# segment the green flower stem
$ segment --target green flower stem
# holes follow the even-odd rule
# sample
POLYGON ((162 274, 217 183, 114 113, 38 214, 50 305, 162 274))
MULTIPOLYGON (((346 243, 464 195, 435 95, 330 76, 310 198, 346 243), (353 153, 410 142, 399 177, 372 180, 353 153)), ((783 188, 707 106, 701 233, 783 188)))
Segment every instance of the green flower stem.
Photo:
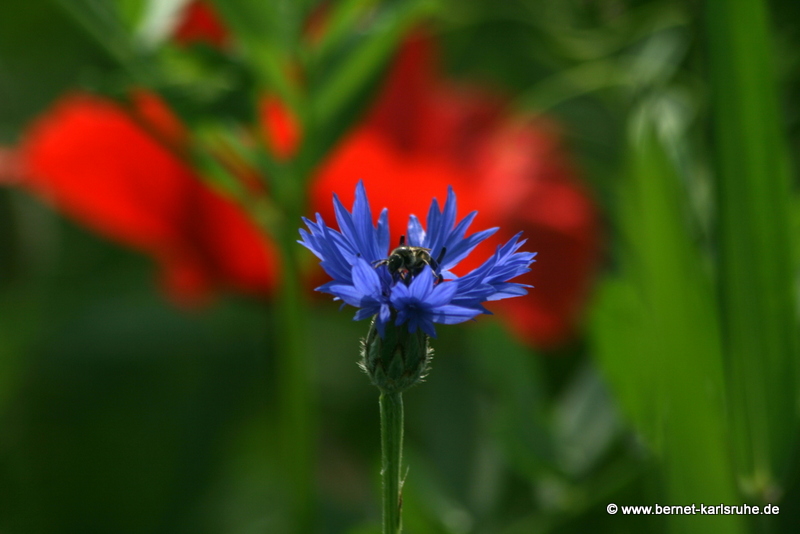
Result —
POLYGON ((402 393, 382 391, 379 397, 381 425, 383 494, 383 534, 397 534, 401 532, 401 509, 402 505, 401 486, 401 473, 403 434, 403 412, 402 393))
POLYGON ((309 532, 314 521, 312 501, 313 495, 312 481, 314 460, 314 432, 313 397, 309 379, 309 365, 305 343, 307 337, 300 285, 295 271, 290 271, 294 266, 292 251, 284 249, 282 255, 284 259, 281 291, 276 319, 278 349, 277 368, 279 395, 279 424, 281 439, 281 458, 288 482, 289 514, 294 525, 293 532, 309 532))
POLYGON ((287 484, 285 495, 287 517, 291 520, 291 533, 302 534, 313 531, 316 521, 314 510, 313 468, 315 460, 316 403, 311 385, 311 372, 307 341, 308 337, 307 312, 302 292, 300 251, 296 243, 297 230, 296 226, 303 212, 305 189, 296 172, 294 162, 278 164, 262 151, 257 156, 265 176, 269 177, 270 197, 279 208, 266 225, 268 231, 275 239, 280 249, 281 269, 281 284, 276 308, 274 337, 276 344, 276 382, 278 389, 278 425, 281 467, 287 484))

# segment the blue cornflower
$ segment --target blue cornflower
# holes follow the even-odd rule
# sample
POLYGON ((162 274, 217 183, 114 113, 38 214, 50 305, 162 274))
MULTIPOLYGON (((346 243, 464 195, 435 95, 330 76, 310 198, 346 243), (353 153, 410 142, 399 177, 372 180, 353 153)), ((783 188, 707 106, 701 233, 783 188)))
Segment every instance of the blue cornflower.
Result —
POLYGON ((458 277, 450 271, 481 242, 496 232, 496 227, 464 237, 477 212, 472 212, 456 224, 456 195, 450 187, 443 209, 433 200, 427 216, 427 231, 414 214, 409 217, 406 246, 423 248, 424 261, 412 268, 391 268, 389 244, 388 211, 383 209, 375 226, 363 183, 359 182, 352 211, 348 212, 334 194, 334 205, 339 231, 329 228, 318 213, 315 221, 303 218, 309 230, 300 229, 301 243, 321 260, 321 265, 333 280, 316 289, 359 309, 353 319, 358 320, 373 317, 379 334, 383 337, 386 325, 392 321, 397 326, 407 324, 408 331, 413 334, 419 329, 431 337, 436 337, 434 323, 453 324, 466 321, 487 312, 482 303, 526 294, 528 285, 508 281, 528 271, 536 253, 517 251, 525 242, 519 233, 497 249, 491 257, 479 267, 462 277, 458 277))

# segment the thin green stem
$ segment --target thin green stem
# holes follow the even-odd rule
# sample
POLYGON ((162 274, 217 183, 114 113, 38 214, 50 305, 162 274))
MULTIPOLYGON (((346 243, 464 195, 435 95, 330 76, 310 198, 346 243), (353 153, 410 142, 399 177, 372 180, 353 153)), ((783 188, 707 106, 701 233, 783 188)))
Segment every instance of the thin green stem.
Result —
POLYGON ((401 510, 402 506, 401 481, 402 448, 403 436, 403 406, 401 393, 391 393, 382 391, 379 400, 380 406, 382 458, 383 496, 383 534, 399 534, 401 530, 401 510))
POLYGON ((305 309, 302 295, 296 246, 290 234, 283 232, 280 241, 282 252, 282 284, 279 300, 277 320, 278 333, 277 337, 278 349, 277 369, 279 393, 279 422, 282 445, 282 462, 290 483, 287 489, 291 517, 294 527, 292 531, 298 533, 310 532, 315 521, 313 511, 313 483, 315 411, 306 343, 305 309))

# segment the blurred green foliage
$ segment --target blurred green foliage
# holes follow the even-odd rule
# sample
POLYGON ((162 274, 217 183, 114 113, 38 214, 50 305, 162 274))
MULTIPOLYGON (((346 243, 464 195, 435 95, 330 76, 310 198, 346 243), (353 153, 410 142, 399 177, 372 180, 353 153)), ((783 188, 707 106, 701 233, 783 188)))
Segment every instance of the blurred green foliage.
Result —
MULTIPOLYGON (((330 3, 330 26, 312 55, 300 44, 303 23, 317 7, 314 2, 215 1, 215 5, 243 43, 243 61, 234 62, 206 48, 190 58, 162 41, 158 9, 181 2, 6 0, 0 10, 0 143, 14 143, 29 121, 59 95, 80 85, 117 97, 134 83, 158 88, 204 142, 215 143, 232 122, 254 122, 256 95, 265 86, 282 97, 315 135, 291 164, 255 156, 270 173, 277 202, 290 205, 284 220, 263 216, 289 244, 303 208, 302 187, 286 180, 306 175, 362 113, 401 37, 418 22, 433 21, 444 42, 449 73, 504 88, 520 111, 557 116, 608 219, 607 263, 582 339, 550 355, 520 345, 495 321, 441 333, 429 382, 405 395, 408 478, 404 490, 404 522, 408 533, 729 532, 793 532, 800 520, 800 480, 798 476, 797 223, 800 219, 790 156, 800 140, 800 116, 794 95, 800 86, 800 8, 797 2, 628 0, 396 1, 347 0, 330 3), (779 504, 776 517, 681 517, 608 515, 610 504, 779 504), (284 73, 288 58, 299 59, 313 76, 302 87, 284 73)), ((201 311, 176 309, 159 294, 146 261, 75 227, 17 190, 0 189, 0 531, 11 533, 278 533, 298 531, 295 514, 311 516, 303 532, 366 534, 379 531, 379 451, 377 394, 356 368, 358 340, 367 330, 331 305, 312 302, 294 333, 307 341, 286 348, 286 306, 226 296, 201 311), (306 419, 287 421, 280 407, 288 404, 306 419), (302 359, 281 359, 285 351, 301 352, 302 359)), ((282 298, 307 300, 296 286, 282 298)))

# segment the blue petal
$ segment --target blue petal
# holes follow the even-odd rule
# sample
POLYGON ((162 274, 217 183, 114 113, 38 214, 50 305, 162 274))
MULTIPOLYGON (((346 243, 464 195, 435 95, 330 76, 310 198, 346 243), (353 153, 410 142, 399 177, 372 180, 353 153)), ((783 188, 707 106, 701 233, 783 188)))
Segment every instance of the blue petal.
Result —
POLYGON ((375 325, 381 338, 385 338, 385 329, 387 322, 388 324, 388 319, 384 320, 384 307, 387 311, 389 309, 388 305, 386 306, 382 306, 380 311, 376 318, 375 325))
POLYGON ((531 270, 527 267, 534 261, 535 253, 523 252, 516 252, 526 242, 519 240, 521 234, 520 232, 503 245, 498 247, 493 255, 482 265, 459 280, 461 284, 459 295, 454 299, 454 303, 463 304, 474 304, 475 300, 488 301, 498 300, 525 294, 526 285, 507 281, 531 270))
POLYGON ((474 250, 476 246, 496 232, 499 228, 494 227, 474 234, 465 239, 454 241, 452 245, 448 246, 442 264, 442 269, 450 270, 474 250))
POLYGON ((365 297, 364 293, 358 290, 351 285, 345 284, 336 283, 332 284, 326 284, 327 287, 325 291, 336 296, 348 304, 355 307, 361 307, 364 301, 365 297))
POLYGON ((433 288, 434 276, 430 268, 426 266, 419 274, 415 276, 410 285, 409 288, 410 295, 420 301, 425 301, 427 297, 431 292, 433 288))
POLYGON ((381 282, 379 277, 374 268, 367 263, 363 258, 358 258, 353 266, 352 271, 353 284, 356 289, 366 295, 376 297, 380 295, 382 291, 381 282))
POLYGON ((377 242, 379 258, 378 259, 388 254, 389 248, 389 242, 390 236, 388 220, 388 209, 384 208, 379 216, 377 230, 377 242))
POLYGON ((437 308, 433 316, 435 322, 442 324, 456 324, 470 320, 483 312, 479 309, 476 309, 453 305, 448 305, 437 308))
POLYGON ((377 313, 379 306, 372 306, 368 308, 362 308, 357 311, 354 317, 354 320, 357 321, 373 317, 377 313))
POLYGON ((391 316, 391 307, 387 304, 382 304, 378 317, 378 322, 385 324, 390 320, 391 316))
POLYGON ((488 301, 496 301, 513 297, 526 295, 528 292, 526 288, 533 287, 528 285, 515 283, 504 283, 501 288, 497 288, 496 292, 485 299, 488 301))
POLYGON ((424 317, 420 317, 419 322, 419 327, 430 337, 435 339, 437 337, 436 332, 433 321, 429 320, 424 317))
POLYGON ((409 215, 409 221, 407 227, 407 237, 409 246, 423 247, 425 242, 426 233, 416 215, 409 215))
POLYGON ((357 247, 358 243, 354 224, 351 215, 342 204, 337 195, 334 194, 333 199, 336 219, 339 227, 339 230, 348 241, 348 242, 357 247))
POLYGON ((442 223, 444 230, 449 232, 455 225, 457 205, 457 201, 452 186, 448 186, 448 193, 443 212, 442 223))
POLYGON ((353 206, 352 212, 359 250, 364 258, 371 262, 381 258, 381 254, 378 250, 377 235, 373 223, 370 207, 366 196, 366 192, 362 181, 359 181, 356 190, 356 197, 353 206))
POLYGON ((409 287, 403 283, 399 283, 392 287, 391 296, 391 300, 394 305, 396 300, 398 302, 411 298, 411 293, 409 287))
POLYGON ((436 307, 445 305, 451 301, 458 291, 458 282, 454 279, 453 281, 443 282, 436 285, 428 296, 427 301, 431 306, 436 307))
POLYGON ((427 233, 424 247, 431 248, 438 244, 434 241, 438 239, 441 232, 441 214, 437 199, 433 198, 426 220, 427 226, 427 233))

